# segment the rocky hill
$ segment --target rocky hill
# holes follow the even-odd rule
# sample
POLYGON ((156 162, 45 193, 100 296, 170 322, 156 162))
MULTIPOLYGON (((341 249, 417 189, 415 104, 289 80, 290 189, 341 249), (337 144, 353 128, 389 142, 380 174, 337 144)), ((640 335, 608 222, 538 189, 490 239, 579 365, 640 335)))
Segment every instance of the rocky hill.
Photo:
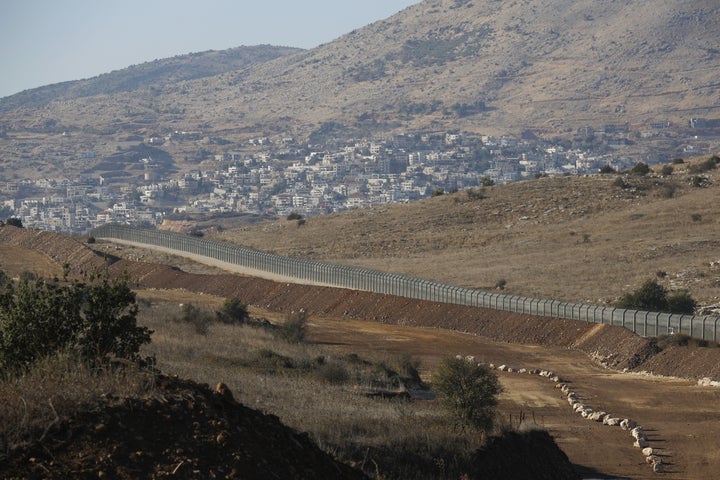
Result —
POLYGON ((157 89, 188 80, 194 80, 211 77, 225 72, 239 70, 254 64, 271 60, 282 56, 302 51, 296 48, 262 45, 250 47, 240 47, 219 51, 208 51, 176 56, 172 58, 160 59, 104 74, 88 79, 64 82, 28 90, 0 99, 0 112, 6 112, 18 108, 41 108, 54 101, 68 101, 88 97, 104 96, 150 88, 157 89))
MULTIPOLYGON (((97 90, 98 81, 24 93, 1 100, 0 145, 6 163, 20 162, 17 151, 29 143, 37 146, 28 156, 43 155, 49 149, 71 151, 78 144, 101 155, 115 150, 118 139, 137 138, 165 130, 201 131, 206 143, 214 138, 236 143, 255 135, 282 134, 305 138, 322 128, 343 136, 385 134, 411 129, 448 129, 517 134, 526 131, 547 135, 569 135, 585 126, 666 124, 686 125, 690 117, 718 118, 718 50, 713 40, 720 20, 720 7, 714 0, 614 0, 600 3, 590 0, 533 0, 506 2, 491 0, 425 0, 391 17, 348 33, 332 42, 307 51, 271 50, 252 58, 269 61, 228 63, 225 68, 202 68, 203 72, 219 74, 202 78, 191 72, 192 56, 183 61, 181 67, 167 66, 173 81, 158 85, 148 85, 146 67, 131 69, 107 90, 97 90), (57 137, 62 133, 76 135, 72 143, 57 137)), ((203 148, 195 142, 171 152, 177 161, 203 148)), ((206 56, 221 63, 228 54, 221 52, 206 56)))

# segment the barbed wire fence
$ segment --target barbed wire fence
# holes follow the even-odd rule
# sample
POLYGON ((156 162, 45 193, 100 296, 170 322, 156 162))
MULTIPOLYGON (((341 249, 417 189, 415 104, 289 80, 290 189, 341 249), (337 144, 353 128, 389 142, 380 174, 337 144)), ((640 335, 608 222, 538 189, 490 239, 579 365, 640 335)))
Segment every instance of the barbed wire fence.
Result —
POLYGON ((309 283, 423 300, 520 313, 538 316, 577 320, 625 327, 642 336, 657 336, 661 334, 683 333, 699 339, 717 341, 720 317, 662 313, 531 298, 480 291, 407 276, 368 269, 327 263, 278 255, 184 234, 116 224, 107 224, 93 230, 90 235, 100 239, 117 240, 164 248, 184 253, 213 259, 218 261, 309 283))

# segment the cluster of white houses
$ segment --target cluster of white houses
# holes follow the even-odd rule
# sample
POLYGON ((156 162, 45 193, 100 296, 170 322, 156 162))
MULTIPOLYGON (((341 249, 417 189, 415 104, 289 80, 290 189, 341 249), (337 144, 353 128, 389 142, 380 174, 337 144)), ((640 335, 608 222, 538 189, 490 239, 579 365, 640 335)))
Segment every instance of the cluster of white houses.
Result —
MULTIPOLYGON (((537 142, 467 135, 444 132, 440 134, 422 134, 362 141, 326 149, 291 148, 278 142, 254 141, 252 150, 218 152, 200 164, 198 169, 182 173, 173 178, 159 179, 146 175, 135 182, 114 183, 106 178, 58 179, 30 180, 0 183, 0 205, 5 213, 20 218, 26 226, 42 229, 80 233, 109 222, 149 225, 159 224, 166 215, 175 212, 234 212, 311 215, 385 203, 413 201, 437 192, 474 188, 491 183, 505 183, 539 176, 595 172, 604 165, 623 166, 620 158, 537 142)), ((147 166, 153 160, 145 158, 140 161, 147 166)))

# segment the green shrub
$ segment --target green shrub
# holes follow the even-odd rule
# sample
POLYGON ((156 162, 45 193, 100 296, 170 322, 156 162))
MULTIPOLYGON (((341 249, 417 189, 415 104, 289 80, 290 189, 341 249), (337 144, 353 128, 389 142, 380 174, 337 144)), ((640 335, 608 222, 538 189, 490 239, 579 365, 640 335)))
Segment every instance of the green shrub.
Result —
POLYGON ((698 175, 691 177, 691 183, 694 187, 703 188, 701 187, 706 187, 708 185, 708 181, 705 177, 698 175))
POLYGON ((642 162, 638 162, 631 170, 631 173, 638 175, 645 175, 649 173, 650 169, 648 165, 642 162))
POLYGON ((341 363, 332 361, 330 362, 325 362, 317 366, 315 371, 318 378, 328 383, 337 385, 347 383, 350 377, 350 375, 346 367, 341 363))
POLYGON ((600 168, 599 173, 604 174, 611 174, 616 173, 616 170, 610 165, 604 165, 604 166, 600 168))
POLYGON ((397 359, 398 368, 401 375, 409 379, 414 382, 420 383, 421 381, 419 370, 421 363, 419 359, 413 357, 407 353, 402 353, 397 359))
POLYGON ((67 284, 22 275, 18 283, 6 282, 0 301, 0 369, 10 373, 20 373, 30 367, 41 358, 68 350, 75 352, 83 359, 93 364, 104 363, 115 357, 138 361, 140 346, 150 342, 151 330, 136 325, 137 307, 134 293, 129 287, 125 278, 113 281, 106 277, 97 280, 93 283, 75 282, 67 284))
POLYGON ((192 324, 195 328, 195 332, 201 335, 207 335, 209 331, 209 327, 212 321, 212 316, 207 312, 199 308, 192 304, 182 304, 182 310, 181 321, 192 324))
POLYGON ((675 165, 680 165, 685 163, 683 158, 678 158, 680 157, 672 159, 672 164, 675 165))
POLYGON ((667 298, 669 311, 673 313, 686 314, 692 315, 697 307, 697 303, 690 295, 687 291, 681 291, 670 294, 667 298))
POLYGON ((667 289, 659 284, 654 280, 648 280, 636 291, 625 294, 616 304, 617 307, 623 308, 647 311, 686 314, 692 314, 696 308, 697 304, 693 298, 685 291, 678 292, 668 295, 667 289))
POLYGON ((656 186, 656 195, 660 198, 670 199, 674 197, 677 186, 671 183, 664 183, 656 186))
POLYGON ((667 311, 668 307, 667 296, 667 291, 664 287, 660 285, 654 280, 647 280, 638 290, 626 294, 617 302, 617 306, 621 308, 633 309, 647 311, 653 311, 662 312, 667 311))
POLYGON ((688 166, 687 171, 692 174, 697 174, 707 172, 716 168, 717 167, 717 163, 715 159, 716 157, 712 157, 702 162, 694 164, 688 166))
POLYGON ((294 311, 287 316, 285 321, 280 330, 281 334, 285 340, 291 343, 300 343, 304 341, 306 334, 307 319, 307 314, 305 310, 302 309, 298 311, 294 311))
POLYGON ((23 225, 21 219, 15 217, 11 217, 6 220, 6 225, 14 226, 19 228, 23 228, 23 225))
POLYGON ((661 173, 662 175, 667 176, 671 175, 673 173, 674 169, 672 166, 673 165, 663 165, 661 169, 661 173))
POLYGON ((294 212, 294 211, 287 215, 286 220, 290 221, 295 220, 299 220, 303 218, 302 215, 297 212, 294 212))
POLYGON ((629 188, 630 185, 622 178, 623 177, 617 176, 613 182, 613 185, 620 188, 624 189, 629 188))
POLYGON ((441 362, 433 376, 432 385, 438 396, 440 403, 458 425, 489 433, 493 426, 498 395, 502 390, 497 377, 487 366, 469 362, 462 358, 446 357, 441 362))
POLYGON ((294 368, 294 363, 292 358, 279 354, 268 348, 262 348, 257 353, 255 362, 253 366, 267 371, 274 372, 280 369, 290 369, 294 368))
POLYGON ((477 189, 470 189, 466 191, 467 196, 469 201, 481 200, 485 198, 485 197, 481 191, 477 189))
POLYGON ((227 298, 225 301, 221 309, 216 312, 216 318, 220 323, 240 325, 245 323, 249 318, 249 314, 246 305, 241 302, 238 298, 227 298))

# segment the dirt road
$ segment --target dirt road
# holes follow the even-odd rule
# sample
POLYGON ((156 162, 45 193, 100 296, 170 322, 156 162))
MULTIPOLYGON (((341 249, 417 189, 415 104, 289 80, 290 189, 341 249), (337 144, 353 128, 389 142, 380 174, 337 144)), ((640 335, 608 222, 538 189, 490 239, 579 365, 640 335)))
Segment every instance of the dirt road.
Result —
MULTIPOLYGON (((311 340, 341 351, 368 355, 409 353, 421 359, 423 376, 430 377, 433 367, 443 355, 474 355, 477 360, 523 368, 545 368, 558 373, 585 402, 593 408, 636 420, 647 431, 651 447, 659 449, 668 468, 661 478, 674 479, 717 479, 720 463, 720 389, 700 387, 692 381, 612 371, 599 367, 584 354, 570 350, 494 342, 477 336, 444 330, 400 326, 346 319, 314 318, 311 325, 311 340)), ((598 472, 617 477, 640 479, 658 478, 633 442, 630 432, 587 420, 574 413, 560 391, 546 378, 522 374, 500 372, 504 392, 501 397, 500 410, 505 421, 516 424, 522 415, 527 423, 535 421, 550 432, 573 463, 581 467, 586 478, 599 478, 598 472)))

